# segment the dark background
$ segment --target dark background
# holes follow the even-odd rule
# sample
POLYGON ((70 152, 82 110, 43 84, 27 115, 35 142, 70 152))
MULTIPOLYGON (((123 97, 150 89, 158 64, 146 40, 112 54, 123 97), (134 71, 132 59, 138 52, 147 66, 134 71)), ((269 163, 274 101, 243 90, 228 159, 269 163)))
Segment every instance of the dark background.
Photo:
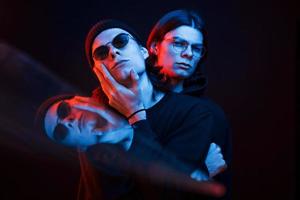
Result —
POLYGON ((209 35, 209 54, 206 66, 209 79, 208 95, 224 108, 233 129, 233 151, 234 155, 233 166, 233 199, 238 200, 267 199, 295 199, 296 194, 296 63, 300 65, 296 58, 296 49, 299 54, 299 10, 295 2, 279 0, 209 1, 198 0, 166 1, 100 1, 61 1, 57 0, 17 2, 10 0, 1 0, 0 7, 0 65, 1 69, 0 106, 1 111, 0 126, 0 199, 75 199, 79 174, 79 168, 75 151, 55 145, 32 130, 33 113, 44 98, 63 92, 80 91, 90 92, 98 83, 89 69, 84 56, 84 39, 90 27, 101 18, 115 18, 123 20, 135 28, 145 41, 152 26, 165 12, 180 8, 190 8, 199 11, 206 22, 209 35))

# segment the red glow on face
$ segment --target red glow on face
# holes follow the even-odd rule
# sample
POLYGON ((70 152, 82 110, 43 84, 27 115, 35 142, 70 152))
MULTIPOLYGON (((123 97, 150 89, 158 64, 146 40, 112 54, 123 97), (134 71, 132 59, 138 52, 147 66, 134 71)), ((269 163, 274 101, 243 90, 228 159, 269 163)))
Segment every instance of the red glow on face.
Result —
POLYGON ((203 37, 200 31, 191 27, 187 26, 181 26, 167 33, 162 41, 156 45, 155 49, 157 57, 157 61, 156 66, 161 66, 164 68, 160 71, 170 78, 177 79, 183 79, 188 77, 192 75, 195 70, 197 65, 201 58, 196 56, 194 50, 192 49, 192 45, 197 45, 201 46, 203 43, 203 37), (183 43, 187 45, 182 49, 177 47, 183 43))

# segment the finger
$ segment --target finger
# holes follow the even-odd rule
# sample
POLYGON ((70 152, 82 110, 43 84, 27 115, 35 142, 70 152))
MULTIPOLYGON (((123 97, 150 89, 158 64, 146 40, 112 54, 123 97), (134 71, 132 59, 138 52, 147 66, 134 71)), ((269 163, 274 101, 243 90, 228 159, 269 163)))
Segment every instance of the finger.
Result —
POLYGON ((75 105, 79 103, 87 104, 96 106, 100 106, 101 108, 102 104, 100 102, 93 98, 87 97, 76 96, 72 99, 75 101, 75 105))
POLYGON ((74 96, 74 98, 73 99, 78 102, 89 102, 90 101, 90 97, 74 96))
POLYGON ((115 121, 113 117, 108 114, 110 113, 107 113, 107 109, 109 108, 104 107, 99 104, 100 105, 95 105, 87 103, 77 103, 73 105, 73 107, 81 110, 86 111, 92 112, 97 114, 101 116, 100 117, 111 121, 111 120, 115 121))
POLYGON ((190 176, 192 178, 199 181, 204 181, 208 179, 208 178, 205 174, 205 173, 198 169, 194 171, 193 172, 190 176))
POLYGON ((210 153, 214 152, 216 148, 216 144, 215 143, 211 143, 209 148, 208 153, 210 153))
POLYGON ((115 80, 107 69, 105 65, 104 64, 100 64, 102 65, 98 68, 97 68, 102 74, 103 78, 106 82, 108 84, 112 87, 116 87, 115 88, 119 85, 119 82, 118 84, 116 80, 115 80))
POLYGON ((216 176, 216 175, 221 173, 225 171, 227 169, 227 165, 225 161, 222 159, 220 160, 219 160, 217 169, 216 169, 208 175, 210 175, 210 177, 212 177, 216 176))
POLYGON ((106 68, 104 64, 100 64, 102 65, 99 67, 94 67, 93 70, 95 73, 98 79, 100 84, 103 89, 106 88, 107 90, 111 89, 111 84, 104 76, 101 70, 102 68, 106 68))
POLYGON ((80 102, 76 103, 72 106, 75 108, 82 110, 93 112, 98 113, 101 108, 99 107, 94 106, 88 103, 83 103, 80 102))
POLYGON ((221 151, 221 149, 219 145, 215 144, 215 152, 216 152, 220 153, 221 151))
POLYGON ((227 166, 224 162, 224 165, 220 166, 216 172, 216 174, 218 174, 224 172, 227 168, 227 166))
POLYGON ((131 69, 130 72, 130 76, 132 85, 131 86, 134 91, 137 91, 138 89, 138 83, 139 77, 135 70, 131 69))
POLYGON ((111 90, 112 90, 110 83, 105 79, 102 73, 99 68, 95 67, 94 66, 93 70, 97 76, 100 83, 100 85, 103 91, 106 95, 107 96, 109 95, 111 90))
MULTIPOLYGON (((127 138, 127 137, 129 133, 128 131, 122 131, 122 127, 121 129, 112 130, 108 132, 104 132, 101 137, 100 136, 98 142, 103 143, 109 143, 114 144, 118 143, 124 139, 127 138)), ((131 131, 133 131, 132 128, 131 131)), ((126 130, 126 127, 125 128, 126 130)))
POLYGON ((104 81, 101 79, 103 79, 101 75, 101 73, 97 67, 93 67, 93 70, 97 77, 100 84, 101 86, 101 82, 104 81))
POLYGON ((107 111, 107 108, 97 105, 93 105, 86 103, 78 103, 73 106, 78 109, 87 111, 95 113, 99 115, 100 117, 101 118, 106 120, 110 122, 111 123, 115 123, 119 120, 121 120, 122 119, 117 119, 109 114, 107 111))

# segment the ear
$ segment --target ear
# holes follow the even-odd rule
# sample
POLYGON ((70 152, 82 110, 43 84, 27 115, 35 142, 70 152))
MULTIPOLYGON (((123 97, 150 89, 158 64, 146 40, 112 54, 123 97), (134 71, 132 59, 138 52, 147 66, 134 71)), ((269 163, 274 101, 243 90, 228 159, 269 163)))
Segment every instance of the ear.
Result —
POLYGON ((150 46, 150 50, 149 50, 151 54, 157 55, 157 42, 152 42, 150 46))
POLYGON ((141 47, 141 51, 143 55, 144 60, 145 59, 149 57, 149 55, 148 51, 145 47, 141 47))

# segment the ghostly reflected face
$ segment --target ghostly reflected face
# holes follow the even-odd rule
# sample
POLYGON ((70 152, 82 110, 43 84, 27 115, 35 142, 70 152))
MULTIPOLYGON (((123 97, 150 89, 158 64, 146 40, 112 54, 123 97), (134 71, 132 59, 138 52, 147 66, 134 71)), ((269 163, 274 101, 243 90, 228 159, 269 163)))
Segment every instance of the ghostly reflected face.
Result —
POLYGON ((78 96, 70 99, 60 101, 52 105, 48 110, 45 117, 44 123, 46 132, 49 137, 54 140, 65 145, 72 146, 86 147, 95 144, 99 142, 105 133, 121 128, 128 124, 126 120, 120 115, 104 104, 100 103, 95 100, 91 98, 84 98, 85 102, 83 103, 78 100, 78 96))
POLYGON ((157 61, 156 65, 163 67, 161 72, 171 78, 176 79, 184 79, 189 77, 193 74, 195 70, 197 65, 204 53, 203 41, 203 37, 202 33, 198 30, 189 26, 184 25, 166 33, 164 39, 160 42, 153 45, 152 53, 153 51, 157 56, 157 61))

